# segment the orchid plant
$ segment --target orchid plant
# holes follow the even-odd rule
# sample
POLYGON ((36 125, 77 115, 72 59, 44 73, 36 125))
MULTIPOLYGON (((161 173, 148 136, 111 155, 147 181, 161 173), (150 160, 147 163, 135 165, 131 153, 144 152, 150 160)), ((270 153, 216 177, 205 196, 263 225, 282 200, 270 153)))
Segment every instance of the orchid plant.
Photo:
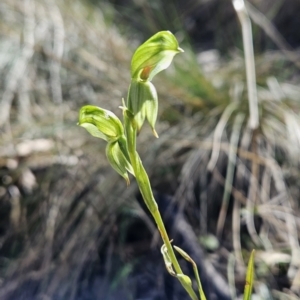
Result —
POLYGON ((81 108, 79 114, 79 125, 85 128, 90 134, 107 142, 106 151, 107 158, 112 167, 123 177, 128 185, 130 184, 129 173, 133 175, 135 178, 146 205, 153 217, 160 233, 163 243, 161 251, 167 271, 179 280, 182 286, 193 300, 206 299, 202 287, 197 268, 195 263, 187 253, 178 247, 174 246, 174 249, 185 259, 192 264, 196 279, 198 296, 193 288, 191 279, 183 273, 176 257, 152 191, 149 179, 136 148, 137 133, 141 130, 145 120, 147 120, 152 129, 154 136, 158 139, 158 135, 155 129, 155 124, 157 119, 158 105, 158 98, 155 86, 151 81, 158 73, 168 68, 176 54, 184 52, 179 46, 176 38, 170 31, 162 31, 157 33, 140 46, 135 52, 131 61, 131 85, 130 83, 126 104, 124 98, 121 108, 123 111, 123 122, 111 111, 95 106, 88 105, 81 108))

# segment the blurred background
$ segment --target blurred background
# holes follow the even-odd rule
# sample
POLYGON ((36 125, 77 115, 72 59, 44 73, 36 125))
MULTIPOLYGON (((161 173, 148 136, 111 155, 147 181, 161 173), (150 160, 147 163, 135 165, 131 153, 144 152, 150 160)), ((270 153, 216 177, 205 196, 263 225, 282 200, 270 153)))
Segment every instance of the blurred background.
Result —
MULTIPOLYGON (((174 33, 185 52, 175 57, 173 65, 154 79, 159 98, 158 140, 154 138, 146 125, 138 137, 138 150, 150 177, 157 200, 171 238, 196 261, 208 299, 238 299, 243 292, 245 269, 251 250, 256 249, 254 299, 300 299, 299 199, 300 125, 300 51, 300 2, 296 0, 249 0, 246 5, 252 24, 257 84, 259 126, 254 130, 249 127, 249 113, 242 31, 237 14, 230 0, 165 1, 123 0, 1 0, 0 5, 0 299, 71 299, 75 300, 92 299, 131 300, 188 299, 175 279, 167 273, 160 253, 161 241, 151 217, 146 210, 133 178, 130 187, 108 164, 105 155, 105 143, 93 137, 77 125, 79 108, 86 104, 98 105, 121 116, 121 99, 126 98, 130 77, 130 60, 135 48, 159 30, 169 30, 174 33)), ((182 260, 184 273, 191 274, 191 268, 182 260)))

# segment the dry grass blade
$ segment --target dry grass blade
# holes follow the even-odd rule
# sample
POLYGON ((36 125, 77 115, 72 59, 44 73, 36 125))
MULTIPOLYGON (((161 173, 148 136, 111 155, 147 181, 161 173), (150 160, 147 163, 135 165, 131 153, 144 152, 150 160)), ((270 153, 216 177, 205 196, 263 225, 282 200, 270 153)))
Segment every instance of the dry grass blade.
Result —
POLYGON ((22 82, 21 87, 26 83, 26 79, 28 72, 28 65, 33 55, 34 51, 34 37, 33 33, 34 27, 34 12, 35 6, 33 0, 28 0, 23 2, 24 8, 24 28, 23 32, 24 36, 24 45, 19 45, 19 50, 20 54, 14 63, 10 70, 5 77, 5 87, 0 104, 0 126, 3 126, 9 119, 9 114, 14 96, 14 94, 19 88, 19 83, 22 82))
POLYGON ((300 68, 299 57, 300 56, 293 52, 293 50, 276 28, 268 19, 268 18, 247 1, 246 4, 249 14, 252 20, 263 29, 266 33, 283 52, 289 60, 295 64, 298 68, 300 68))
POLYGON ((1 173, 4 169, 11 181, 6 185, 1 184, 1 203, 15 203, 7 217, 12 220, 1 219, 1 225, 6 220, 10 225, 5 234, 1 234, 1 246, 9 247, 11 241, 19 243, 15 259, 8 252, 7 265, 0 270, 5 279, 1 289, 1 299, 17 298, 17 294, 27 282, 35 282, 43 287, 40 293, 52 299, 59 289, 63 298, 74 298, 82 286, 78 285, 87 265, 98 256, 97 243, 102 248, 115 226, 116 216, 123 209, 126 198, 129 206, 136 188, 128 189, 124 192, 125 187, 118 182, 118 177, 107 172, 105 156, 94 152, 101 149, 94 142, 84 137, 76 125, 78 107, 84 102, 106 102, 108 107, 118 107, 122 95, 126 94, 126 81, 121 81, 117 88, 113 88, 116 74, 127 75, 125 63, 129 57, 124 49, 122 54, 115 55, 120 47, 127 49, 126 43, 115 29, 107 27, 99 10, 93 10, 79 1, 67 2, 26 0, 21 3, 17 1, 2 1, 0 7, 1 42, 6 46, 0 49, 1 98, 0 103, 1 131, 0 154, 1 173), (90 54, 88 62, 82 54, 83 47, 90 54), (102 70, 98 64, 93 64, 93 60, 102 62, 102 70), (86 144, 86 154, 80 149, 86 144), (91 16, 88 22, 86 15, 91 16), (9 123, 11 131, 7 131, 9 123), (29 253, 36 253, 33 257, 29 253), (70 270, 74 271, 70 277, 70 270))
POLYGON ((259 124, 258 99, 257 94, 255 64, 253 45, 252 31, 251 22, 245 5, 244 0, 233 0, 233 5, 236 11, 238 16, 241 23, 242 29, 243 43, 245 55, 246 72, 247 78, 248 97, 249 105, 249 124, 250 128, 254 130, 258 128, 259 124))
POLYGON ((224 193, 222 201, 222 205, 221 207, 217 224, 217 237, 221 238, 227 213, 232 184, 233 184, 234 172, 236 165, 236 156, 238 143, 240 138, 240 134, 242 126, 245 116, 242 114, 238 114, 234 121, 232 132, 230 140, 230 147, 228 155, 228 163, 226 175, 226 179, 224 189, 224 193))
POLYGON ((211 158, 208 164, 208 170, 212 171, 215 166, 218 159, 220 149, 220 145, 222 137, 223 132, 227 124, 230 117, 237 107, 237 103, 231 103, 231 104, 227 106, 222 115, 217 125, 213 135, 214 145, 212 153, 211 158))

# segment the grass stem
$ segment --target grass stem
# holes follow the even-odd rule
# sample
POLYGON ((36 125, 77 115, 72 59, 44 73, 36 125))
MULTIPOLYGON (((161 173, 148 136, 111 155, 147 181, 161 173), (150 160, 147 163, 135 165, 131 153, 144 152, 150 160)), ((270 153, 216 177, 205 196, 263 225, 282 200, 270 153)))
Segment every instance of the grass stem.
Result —
POLYGON ((255 63, 253 46, 252 31, 251 22, 245 5, 244 0, 232 0, 234 7, 236 11, 241 24, 242 29, 243 43, 245 59, 246 68, 247 86, 248 91, 249 111, 250 114, 249 125, 252 130, 257 129, 259 124, 258 101, 256 83, 255 63))

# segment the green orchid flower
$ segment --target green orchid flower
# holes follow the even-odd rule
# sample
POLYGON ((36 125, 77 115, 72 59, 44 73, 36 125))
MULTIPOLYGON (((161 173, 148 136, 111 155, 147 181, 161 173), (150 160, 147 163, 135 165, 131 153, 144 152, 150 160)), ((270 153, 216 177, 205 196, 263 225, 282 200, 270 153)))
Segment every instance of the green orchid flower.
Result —
POLYGON ((169 31, 161 31, 154 35, 139 47, 135 52, 132 58, 131 65, 131 74, 132 78, 127 100, 127 107, 134 115, 136 125, 139 132, 146 118, 152 129, 154 136, 158 137, 154 127, 156 122, 158 109, 158 102, 157 93, 154 85, 150 82, 156 74, 167 68, 171 63, 175 55, 184 51, 178 46, 178 42, 174 35, 169 31))
POLYGON ((92 136, 103 139, 108 142, 106 149, 106 154, 107 158, 111 165, 126 181, 127 185, 129 185, 129 177, 127 171, 134 175, 133 169, 130 163, 130 160, 127 148, 127 142, 126 138, 124 134, 124 129, 122 123, 116 115, 110 111, 94 106, 88 105, 81 108, 79 114, 79 125, 85 128, 92 136))
POLYGON ((134 54, 132 58, 131 65, 131 75, 133 79, 137 79, 145 81, 151 81, 156 74, 169 67, 175 55, 183 51, 179 46, 176 37, 169 31, 161 31, 156 34, 150 38, 139 47, 137 49, 134 54))
POLYGON ((78 125, 84 127, 90 134, 94 136, 105 140, 109 142, 114 141, 121 137, 124 133, 123 125, 119 119, 115 114, 108 110, 103 109, 99 107, 90 105, 86 105, 81 108, 79 114, 79 121, 78 125))

